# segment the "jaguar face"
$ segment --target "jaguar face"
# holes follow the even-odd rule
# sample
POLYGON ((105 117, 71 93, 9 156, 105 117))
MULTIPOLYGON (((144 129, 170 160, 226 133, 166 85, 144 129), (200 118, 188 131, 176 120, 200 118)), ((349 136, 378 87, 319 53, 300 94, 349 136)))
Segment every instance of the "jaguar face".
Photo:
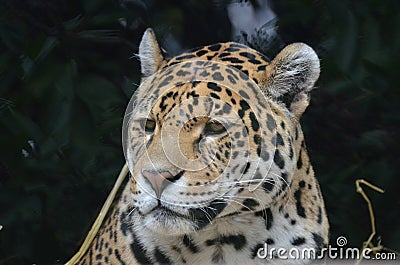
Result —
POLYGON ((290 95, 293 102, 289 109, 277 100, 289 87, 307 80, 307 75, 296 76, 296 67, 307 70, 296 57, 300 51, 311 49, 307 46, 288 46, 271 62, 261 61, 259 53, 245 46, 233 43, 210 46, 206 50, 195 51, 166 61, 152 32, 146 32, 139 48, 143 78, 128 107, 124 121, 123 134, 124 152, 132 176, 130 182, 136 229, 146 228, 161 234, 183 234, 204 229, 217 218, 246 213, 263 209, 279 198, 290 184, 295 163, 293 148, 294 134, 298 119, 308 104, 307 94, 290 95), (234 57, 230 52, 235 52, 235 56, 248 58, 248 63, 234 57), (209 52, 215 55, 205 57, 209 52), (290 79, 285 73, 291 73, 290 79))
MULTIPOLYGON (((187 78, 182 78, 178 73, 184 65, 176 65, 170 69, 161 71, 152 78, 145 80, 137 92, 133 102, 128 130, 129 146, 126 151, 132 174, 132 183, 131 188, 136 208, 143 221, 145 227, 161 233, 170 233, 175 230, 181 233, 201 229, 222 213, 229 214, 244 208, 241 194, 245 188, 249 191, 249 184, 259 182, 266 177, 274 149, 272 144, 267 145, 265 140, 272 141, 272 133, 266 133, 267 123, 261 124, 260 116, 264 110, 269 108, 268 102, 264 99, 257 98, 257 94, 252 90, 258 86, 237 69, 217 63, 201 62, 191 62, 198 68, 187 70, 187 78), (214 73, 226 74, 225 68, 237 73, 235 82, 240 84, 239 89, 230 82, 210 81, 195 77, 201 69, 214 73), (250 108, 251 100, 259 101, 264 108, 250 108), (165 80, 170 80, 167 86, 165 80)), ((270 124, 274 122, 270 114, 270 124)))

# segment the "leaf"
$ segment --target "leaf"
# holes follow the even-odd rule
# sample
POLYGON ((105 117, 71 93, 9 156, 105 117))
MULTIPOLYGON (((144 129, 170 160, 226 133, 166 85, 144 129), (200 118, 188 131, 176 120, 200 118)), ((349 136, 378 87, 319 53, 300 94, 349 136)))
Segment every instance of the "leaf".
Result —
POLYGON ((32 72, 35 65, 34 61, 26 55, 22 55, 20 56, 21 62, 21 66, 23 70, 23 74, 22 79, 25 79, 30 77, 32 72))
POLYGON ((48 55, 54 48, 58 43, 58 42, 57 38, 53 37, 47 37, 40 51, 37 56, 36 55, 35 61, 39 62, 45 59, 48 55))
POLYGON ((385 150, 386 144, 384 143, 386 143, 385 139, 387 135, 387 132, 383 130, 375 129, 377 130, 373 130, 365 132, 360 136, 360 138, 358 142, 361 147, 365 148, 370 151, 373 150, 385 150))
POLYGON ((77 28, 82 22, 83 21, 83 17, 82 15, 78 15, 70 20, 64 22, 63 24, 66 30, 73 30, 77 28))

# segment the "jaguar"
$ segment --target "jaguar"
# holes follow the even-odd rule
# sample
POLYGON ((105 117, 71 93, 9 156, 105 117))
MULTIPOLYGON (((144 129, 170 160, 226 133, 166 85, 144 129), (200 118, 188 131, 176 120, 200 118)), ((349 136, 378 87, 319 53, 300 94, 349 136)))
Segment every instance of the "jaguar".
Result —
POLYGON ((307 264, 313 262, 328 243, 329 225, 321 190, 308 156, 304 136, 299 121, 310 102, 310 94, 320 74, 320 64, 317 54, 306 44, 294 43, 285 47, 271 60, 256 50, 235 42, 218 43, 197 48, 170 58, 160 46, 152 29, 147 29, 140 42, 138 55, 141 65, 141 84, 136 90, 128 106, 123 127, 123 139, 124 151, 130 174, 112 208, 92 243, 77 264, 307 264), (306 250, 314 254, 309 257, 293 257, 293 249, 299 253, 306 250))

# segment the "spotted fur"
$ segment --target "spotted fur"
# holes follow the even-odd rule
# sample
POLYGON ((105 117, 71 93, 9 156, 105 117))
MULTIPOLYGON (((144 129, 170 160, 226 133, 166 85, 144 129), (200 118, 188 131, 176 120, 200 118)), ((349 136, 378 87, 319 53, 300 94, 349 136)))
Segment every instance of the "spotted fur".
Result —
MULTIPOLYGON (((298 121, 309 103, 309 93, 319 75, 319 61, 314 51, 305 44, 293 44, 286 47, 271 61, 260 53, 244 45, 232 42, 215 44, 198 48, 169 59, 165 59, 151 29, 145 32, 140 47, 139 55, 142 67, 142 85, 135 94, 135 104, 140 107, 136 116, 155 121, 155 130, 148 134, 140 127, 144 124, 138 120, 128 127, 130 134, 127 155, 128 163, 135 158, 130 167, 132 175, 88 251, 78 264, 307 264, 307 260, 260 259, 256 253, 265 243, 274 248, 311 248, 319 250, 328 244, 328 221, 321 192, 308 156, 303 133, 298 121), (229 133, 204 136, 204 131, 210 119, 206 117, 191 118, 190 113, 202 113, 207 111, 226 116, 235 115, 242 122, 240 126, 232 126, 229 133), (195 171, 183 170, 171 162, 181 159, 176 147, 191 161, 203 160, 212 161, 207 167, 195 171), (154 169, 164 178, 168 178, 172 184, 167 185, 162 181, 148 181, 154 169), (203 76, 203 81, 175 82, 176 78, 184 78, 192 75, 203 76), (164 128, 170 145, 165 149, 159 131, 164 128), (209 106, 201 97, 209 98, 226 103, 209 106), (169 139, 169 133, 180 127, 179 138, 169 139), (262 95, 256 93, 255 86, 261 87, 262 95), (150 113, 139 111, 148 107, 150 113), (197 67, 204 70, 195 73, 197 67), (260 184, 252 187, 253 181, 260 184), (212 143, 206 139, 212 138, 212 143)), ((203 161, 193 162, 190 166, 200 165, 203 161)))

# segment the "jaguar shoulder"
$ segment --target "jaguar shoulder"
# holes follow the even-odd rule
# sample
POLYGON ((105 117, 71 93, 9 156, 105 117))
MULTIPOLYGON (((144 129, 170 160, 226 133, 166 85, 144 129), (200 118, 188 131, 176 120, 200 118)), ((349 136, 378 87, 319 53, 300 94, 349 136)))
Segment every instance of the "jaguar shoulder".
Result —
POLYGON ((144 34, 139 49, 142 77, 141 85, 134 94, 125 128, 125 153, 131 176, 111 212, 85 255, 77 264, 308 264, 312 259, 281 259, 277 253, 264 253, 266 248, 320 251, 328 242, 329 225, 320 188, 311 166, 299 120, 309 103, 310 92, 319 76, 320 69, 318 56, 309 46, 299 43, 288 45, 271 61, 260 53, 244 45, 232 42, 215 44, 202 47, 169 59, 165 57, 157 42, 153 30, 149 29, 144 34), (268 254, 264 260, 259 254, 268 254))

